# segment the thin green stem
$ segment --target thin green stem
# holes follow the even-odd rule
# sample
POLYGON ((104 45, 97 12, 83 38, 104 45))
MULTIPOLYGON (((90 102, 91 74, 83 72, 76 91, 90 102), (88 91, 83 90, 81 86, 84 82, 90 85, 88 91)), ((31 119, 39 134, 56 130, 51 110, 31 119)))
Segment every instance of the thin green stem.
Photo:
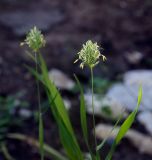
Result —
MULTIPOLYGON (((6 136, 10 139, 13 139, 25 142, 26 143, 33 147, 35 147, 39 149, 40 149, 40 145, 38 141, 35 139, 26 135, 18 133, 10 133, 6 136)), ((56 160, 68 160, 65 156, 61 154, 56 150, 52 148, 52 147, 47 144, 44 143, 44 151, 47 157, 53 158, 52 157, 56 160)))
MULTIPOLYGON (((40 91, 40 89, 39 80, 37 79, 36 78, 37 89, 37 93, 38 103, 39 117, 39 140, 40 146, 41 160, 44 160, 44 153, 43 149, 44 141, 44 135, 42 134, 44 134, 43 131, 44 131, 43 128, 42 112, 41 107, 40 91)), ((38 63, 39 63, 38 59, 38 55, 36 55, 41 53, 36 53, 35 51, 35 57, 36 71, 37 75, 38 73, 38 63)))
MULTIPOLYGON (((91 84, 92 88, 91 86, 92 90, 92 104, 93 118, 93 131, 95 144, 95 148, 96 148, 97 148, 97 142, 95 132, 95 118, 94 105, 94 87, 93 83, 94 85, 93 72, 93 68, 91 68, 91 80, 92 86, 91 84)), ((95 149, 95 150, 97 154, 97 150, 95 149)))
POLYGON ((5 143, 2 143, 1 145, 1 149, 4 155, 7 160, 14 160, 14 159, 10 154, 5 143))
MULTIPOLYGON (((40 112, 39 113, 40 116, 41 112, 41 106, 40 93, 40 88, 39 81, 37 78, 36 82, 37 86, 37 92, 38 104, 38 108, 40 112)), ((35 53, 35 60, 36 70, 37 75, 38 73, 38 60, 37 53, 35 53)))

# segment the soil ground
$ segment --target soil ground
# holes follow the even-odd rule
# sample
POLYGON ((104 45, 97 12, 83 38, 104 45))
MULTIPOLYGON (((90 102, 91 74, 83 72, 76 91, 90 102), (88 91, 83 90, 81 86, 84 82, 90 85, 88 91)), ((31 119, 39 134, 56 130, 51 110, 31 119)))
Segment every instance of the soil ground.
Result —
MULTIPOLYGON (((0 14, 1 14, 19 11, 33 12, 41 10, 54 10, 60 13, 57 17, 62 20, 56 21, 50 27, 46 27, 44 31, 47 41, 47 45, 43 52, 49 68, 57 68, 68 74, 72 79, 73 72, 76 72, 83 81, 88 80, 89 74, 88 70, 81 71, 73 62, 75 58, 75 53, 77 53, 81 47, 81 44, 90 39, 97 41, 104 49, 104 54, 107 56, 108 60, 105 66, 98 67, 95 72, 96 75, 104 76, 111 80, 116 79, 124 72, 131 69, 145 68, 148 69, 152 68, 152 46, 151 48, 152 40, 152 4, 151 0, 140 1, 136 0, 108 0, 58 0, 32 0, 28 2, 26 0, 20 1, 15 0, 11 1, 2 0, 0 3, 0 14), (142 57, 140 61, 132 63, 128 60, 128 53, 133 53, 137 51, 141 53, 142 57)), ((19 26, 10 26, 4 21, 0 21, 0 95, 4 97, 22 91, 25 93, 23 99, 29 102, 31 110, 35 110, 37 105, 36 94, 36 88, 34 79, 24 66, 24 64, 33 66, 33 62, 28 57, 25 53, 25 49, 19 47, 19 43, 23 40, 25 36, 16 34, 17 33, 13 30, 19 26)), ((132 145, 128 140, 123 140, 121 144, 119 145, 115 154, 113 160, 152 160, 150 156, 141 154, 132 145)), ((15 141, 10 141, 9 146, 12 155, 18 160, 38 160, 39 158, 35 149, 31 148, 26 144, 15 141)), ((60 145, 57 133, 57 128, 51 115, 48 112, 45 116, 45 134, 46 142, 59 150, 60 145)), ((78 105, 73 95, 69 97, 73 100, 73 106, 70 112, 75 129, 82 146, 85 151, 85 147, 81 139, 79 120, 78 105)), ((13 128, 13 130, 17 131, 36 137, 37 133, 37 126, 33 119, 27 120, 24 126, 20 128, 13 128)), ((144 131, 137 122, 137 129, 144 131)), ((91 118, 88 114, 89 123, 91 125, 91 118)), ((69 96, 69 93, 64 92, 64 96, 69 96)), ((96 122, 102 121, 99 117, 96 122)), ((93 126, 89 125, 90 131, 93 126)), ((108 146, 105 150, 107 153, 108 146)), ((42 98, 44 94, 42 90, 42 98)), ((1 156, 0 159, 4 159, 1 156)))

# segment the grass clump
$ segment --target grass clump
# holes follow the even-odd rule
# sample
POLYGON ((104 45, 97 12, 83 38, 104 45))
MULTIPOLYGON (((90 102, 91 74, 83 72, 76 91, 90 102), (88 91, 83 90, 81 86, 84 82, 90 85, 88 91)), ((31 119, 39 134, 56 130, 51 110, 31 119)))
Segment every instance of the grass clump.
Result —
MULTIPOLYGON (((24 43, 21 43, 28 45, 32 52, 31 55, 36 64, 36 69, 30 68, 30 70, 35 76, 37 80, 39 108, 39 142, 40 146, 41 160, 45 159, 44 158, 44 154, 43 149, 44 151, 43 126, 42 115, 40 102, 39 85, 38 80, 42 83, 45 89, 50 104, 50 108, 53 114, 55 120, 58 127, 59 132, 60 140, 65 151, 67 160, 85 160, 84 154, 78 142, 71 123, 69 115, 67 111, 61 95, 59 91, 52 80, 49 79, 47 67, 45 62, 40 51, 41 48, 45 46, 45 41, 44 37, 38 29, 35 26, 27 35, 26 39, 24 43)), ((92 97, 93 121, 93 126, 94 138, 95 148, 93 151, 89 142, 88 133, 87 121, 86 108, 84 97, 83 89, 77 77, 75 76, 80 92, 80 114, 81 126, 83 134, 84 140, 88 149, 91 159, 92 160, 100 160, 101 158, 99 152, 102 148, 105 143, 107 139, 105 139, 99 144, 97 144, 95 133, 95 126, 94 103, 94 81, 93 70, 97 65, 100 61, 100 57, 103 62, 106 60, 106 57, 100 53, 99 46, 95 43, 89 40, 83 46, 80 52, 78 52, 78 58, 75 62, 81 61, 80 67, 83 69, 86 65, 90 70, 91 79, 92 97)), ((119 131, 111 148, 105 160, 111 160, 114 152, 115 148, 119 143, 133 123, 139 107, 142 97, 142 90, 140 86, 137 105, 134 111, 129 115, 121 126, 119 131)), ((65 159, 65 156, 59 155, 61 156, 54 158, 60 160, 65 159)), ((116 123, 114 127, 116 127, 120 119, 116 123)))

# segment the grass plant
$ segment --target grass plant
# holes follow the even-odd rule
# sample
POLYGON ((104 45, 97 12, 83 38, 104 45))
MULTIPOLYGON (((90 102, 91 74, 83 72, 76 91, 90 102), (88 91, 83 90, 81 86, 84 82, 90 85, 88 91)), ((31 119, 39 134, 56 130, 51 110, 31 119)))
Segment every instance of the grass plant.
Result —
MULTIPOLYGON (((44 37, 38 29, 35 26, 27 35, 26 39, 22 45, 25 44, 31 49, 32 53, 30 54, 32 58, 36 64, 36 69, 28 67, 31 72, 33 73, 37 80, 43 84, 45 90, 50 104, 50 108, 55 120, 57 124, 61 142, 65 152, 67 160, 85 160, 85 156, 83 151, 81 148, 74 131, 73 127, 71 123, 69 114, 66 108, 61 95, 59 91, 52 80, 51 81, 48 75, 48 70, 45 62, 40 51, 41 48, 45 46, 45 41, 44 37), (34 58, 33 53, 35 56, 34 58)), ((86 106, 84 98, 83 88, 80 83, 76 75, 74 75, 80 90, 80 113, 81 127, 86 145, 91 158, 91 160, 101 160, 99 153, 100 150, 106 142, 107 139, 105 139, 99 144, 97 144, 95 133, 95 126, 94 103, 94 88, 93 84, 94 84, 93 70, 102 59, 103 63, 106 59, 106 57, 100 53, 100 47, 95 43, 89 40, 83 46, 80 52, 78 52, 78 58, 75 62, 81 61, 80 68, 88 67, 90 69, 91 77, 92 99, 93 121, 93 130, 94 140, 95 146, 93 151, 89 143, 88 132, 87 121, 86 106)), ((105 160, 111 160, 116 147, 120 142, 133 123, 139 107, 142 97, 142 89, 140 86, 139 90, 139 94, 136 108, 126 119, 121 126, 119 131, 109 152, 105 160)), ((39 85, 37 85, 38 89, 39 113, 39 143, 41 156, 41 160, 44 160, 44 147, 45 147, 44 143, 43 132, 44 132, 40 102, 39 85)), ((65 159, 65 154, 62 158, 53 158, 56 160, 61 160, 65 159)), ((114 129, 116 127, 119 121, 119 120, 115 123, 114 129)))

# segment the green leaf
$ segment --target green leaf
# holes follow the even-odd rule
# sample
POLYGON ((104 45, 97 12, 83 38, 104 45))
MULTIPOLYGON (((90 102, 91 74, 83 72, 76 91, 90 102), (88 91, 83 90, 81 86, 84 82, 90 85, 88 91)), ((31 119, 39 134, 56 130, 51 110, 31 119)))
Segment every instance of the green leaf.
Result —
POLYGON ((65 108, 63 100, 60 94, 52 81, 49 79, 46 65, 42 57, 41 56, 40 54, 40 60, 41 64, 40 64, 41 66, 40 67, 42 71, 42 75, 44 84, 46 85, 48 90, 50 93, 51 97, 55 97, 56 95, 56 100, 55 98, 54 102, 56 106, 56 108, 58 112, 62 118, 65 124, 71 133, 72 133, 72 127, 70 121, 68 117, 68 114, 66 108, 65 108))
POLYGON ((8 125, 10 121, 10 119, 9 115, 5 117, 1 117, 0 122, 0 127, 5 126, 3 125, 8 125), (3 118, 3 119, 2 120, 2 118, 3 118))
POLYGON ((133 123, 135 119, 135 117, 138 111, 142 98, 142 88, 140 85, 138 93, 138 99, 136 108, 134 110, 127 118, 121 126, 117 135, 113 144, 109 153, 106 158, 106 160, 111 160, 113 154, 116 147, 125 135, 133 123))
POLYGON ((106 142, 109 136, 117 126, 118 124, 122 119, 123 112, 121 116, 120 114, 120 116, 116 122, 114 126, 110 132, 109 135, 106 136, 108 137, 104 138, 105 139, 101 142, 102 143, 97 146, 97 151, 101 150, 106 142))
POLYGON ((82 159, 78 157, 78 153, 79 154, 77 149, 75 147, 75 143, 71 135, 68 131, 65 126, 62 122, 63 121, 60 121, 59 126, 60 126, 59 128, 60 138, 63 145, 70 160, 76 160, 77 158, 80 159, 82 159))
POLYGON ((142 97, 142 86, 140 84, 138 96, 137 109, 141 103, 142 97))
POLYGON ((76 75, 74 75, 75 78, 77 82, 78 86, 80 90, 80 113, 81 125, 83 133, 84 138, 87 144, 88 144, 88 132, 87 125, 86 110, 86 106, 84 96, 83 90, 79 80, 78 79, 76 75))
MULTIPOLYGON (((13 139, 23 141, 23 142, 28 144, 39 149, 40 147, 39 141, 36 140, 31 137, 29 137, 29 136, 17 133, 11 133, 6 136, 10 139, 13 139)), ((44 151, 46 154, 48 156, 52 158, 54 159, 52 160, 69 160, 59 152, 47 144, 44 143, 44 151)))
POLYGON ((83 155, 81 151, 72 127, 68 113, 65 106, 62 98, 58 90, 54 84, 49 78, 47 68, 45 63, 41 55, 39 53, 39 62, 40 62, 39 66, 41 70, 42 74, 41 76, 37 74, 34 71, 34 75, 44 84, 49 101, 51 104, 52 100, 53 100, 53 105, 50 106, 55 119, 58 125, 60 135, 62 143, 67 154, 71 160, 84 160, 83 155), (55 97, 54 101, 53 99, 53 98, 55 97))
POLYGON ((41 156, 41 160, 44 160, 44 148, 43 150, 44 142, 44 133, 43 122, 41 113, 39 113, 39 136, 40 150, 41 156))
POLYGON ((80 91, 80 114, 81 126, 83 134, 84 139, 87 147, 89 151, 92 158, 93 160, 94 158, 94 156, 91 150, 91 148, 88 141, 88 132, 87 123, 86 108, 85 100, 84 95, 83 89, 81 85, 79 80, 75 74, 74 75, 74 76, 77 82, 78 87, 80 91))
POLYGON ((138 109, 140 105, 142 98, 142 88, 140 85, 138 96, 138 100, 137 105, 135 109, 128 117, 124 122, 121 127, 119 131, 115 141, 116 141, 116 144, 118 144, 124 136, 128 130, 131 126, 135 119, 135 117, 138 111, 138 109))

